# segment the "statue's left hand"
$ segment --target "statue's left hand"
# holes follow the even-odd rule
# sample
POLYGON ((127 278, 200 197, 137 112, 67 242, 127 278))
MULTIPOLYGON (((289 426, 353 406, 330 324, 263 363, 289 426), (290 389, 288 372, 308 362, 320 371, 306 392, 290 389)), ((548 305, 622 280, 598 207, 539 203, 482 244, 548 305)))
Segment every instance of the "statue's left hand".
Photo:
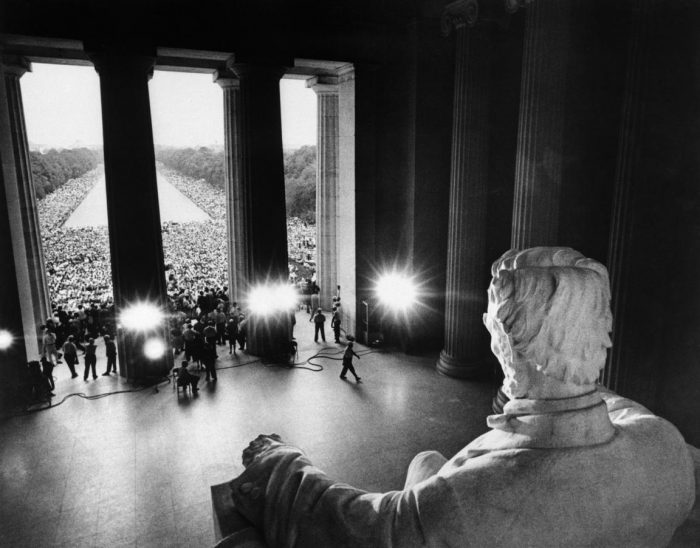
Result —
POLYGON ((274 448, 283 444, 281 437, 275 433, 268 435, 262 434, 250 442, 247 448, 243 450, 242 457, 243 466, 247 468, 253 461, 256 457, 274 448))

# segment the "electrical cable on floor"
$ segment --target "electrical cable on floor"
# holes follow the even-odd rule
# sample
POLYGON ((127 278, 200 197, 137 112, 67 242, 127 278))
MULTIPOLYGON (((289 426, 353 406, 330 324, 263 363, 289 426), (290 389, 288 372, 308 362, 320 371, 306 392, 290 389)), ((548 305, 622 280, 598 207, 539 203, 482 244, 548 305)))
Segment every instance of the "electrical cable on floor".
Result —
MULTIPOLYGON (((147 385, 136 388, 112 391, 93 395, 88 395, 82 392, 70 393, 63 397, 60 402, 53 404, 51 400, 47 402, 38 402, 26 408, 23 412, 9 415, 4 415, 0 418, 4 419, 24 416, 58 407, 74 396, 89 400, 96 400, 119 394, 140 392, 152 387, 155 393, 159 392, 158 385, 172 382, 172 375, 159 378, 153 385, 147 385)), ((335 357, 344 353, 343 349, 332 352, 332 348, 325 348, 302 362, 294 362, 290 363, 266 361, 260 358, 241 363, 214 368, 218 371, 246 366, 260 362, 266 367, 281 367, 289 369, 302 369, 314 372, 320 372, 326 369, 323 365, 312 360, 324 359, 342 361, 342 357, 335 357)), ((382 350, 367 349, 356 352, 359 356, 363 356, 374 353, 384 353, 382 350)), ((294 357, 298 358, 298 351, 294 357)))
POLYGON ((77 397, 88 400, 96 400, 118 394, 140 392, 149 388, 153 387, 156 393, 158 390, 158 385, 165 382, 170 383, 171 381, 169 376, 160 378, 154 385, 148 385, 135 388, 113 391, 91 395, 88 395, 82 392, 76 392, 68 394, 62 398, 60 402, 54 404, 51 399, 47 402, 37 402, 26 407, 22 412, 8 415, 3 415, 2 419, 24 416, 43 411, 56 408, 64 403, 69 399, 73 397, 77 397))
POLYGON ((255 359, 246 362, 220 367, 215 367, 215 370, 220 371, 218 370, 222 370, 241 367, 263 361, 260 359, 255 359))

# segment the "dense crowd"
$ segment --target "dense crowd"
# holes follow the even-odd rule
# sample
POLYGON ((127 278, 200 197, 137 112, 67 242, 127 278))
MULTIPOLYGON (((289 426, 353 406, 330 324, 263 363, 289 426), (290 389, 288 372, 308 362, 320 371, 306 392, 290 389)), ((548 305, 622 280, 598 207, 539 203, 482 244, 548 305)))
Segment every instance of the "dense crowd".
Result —
POLYGON ((89 192, 104 174, 103 165, 86 173, 81 177, 73 179, 42 199, 37 202, 37 206, 42 233, 45 240, 45 248, 47 243, 46 239, 52 235, 53 230, 60 228, 89 192))
POLYGON ((203 179, 195 179, 184 176, 175 170, 169 169, 159 162, 158 167, 159 173, 165 177, 173 186, 209 215, 212 219, 224 221, 226 217, 226 197, 224 191, 212 185, 203 179))
MULTIPOLYGON (((77 311, 79 306, 111 307, 112 301, 112 288, 108 233, 105 226, 67 228, 62 226, 103 174, 102 166, 81 177, 70 181, 38 203, 38 208, 50 294, 55 306, 59 306, 68 311, 77 311)), ((201 179, 195 180, 159 165, 159 171, 174 186, 210 216, 211 220, 204 222, 164 223, 162 229, 168 293, 175 308, 183 310, 183 302, 196 302, 198 294, 206 289, 222 290, 227 285, 227 242, 225 193, 201 179)), ((288 222, 288 242, 290 277, 292 281, 313 277, 316 263, 315 227, 296 218, 290 218, 288 222)))
POLYGON ((76 310, 79 304, 108 303, 112 298, 111 276, 107 230, 105 226, 73 228, 63 228, 64 224, 71 214, 103 175, 101 166, 79 178, 71 180, 37 203, 50 294, 53 302, 70 310, 76 310))
POLYGON ((316 269, 316 227, 305 222, 296 217, 288 218, 287 224, 288 244, 288 252, 290 276, 291 281, 295 281, 302 278, 312 278, 316 269))

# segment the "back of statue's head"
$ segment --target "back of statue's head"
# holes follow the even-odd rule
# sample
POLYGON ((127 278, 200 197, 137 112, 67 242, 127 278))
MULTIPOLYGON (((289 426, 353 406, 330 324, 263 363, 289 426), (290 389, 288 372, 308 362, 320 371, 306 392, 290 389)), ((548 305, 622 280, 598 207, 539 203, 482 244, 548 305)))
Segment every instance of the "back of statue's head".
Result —
POLYGON ((492 265, 492 280, 489 290, 489 316, 499 322, 508 337, 513 354, 525 360, 545 375, 566 383, 587 384, 594 383, 605 363, 607 349, 611 346, 609 334, 612 327, 609 281, 606 267, 570 248, 554 247, 537 247, 524 250, 509 250, 492 265))

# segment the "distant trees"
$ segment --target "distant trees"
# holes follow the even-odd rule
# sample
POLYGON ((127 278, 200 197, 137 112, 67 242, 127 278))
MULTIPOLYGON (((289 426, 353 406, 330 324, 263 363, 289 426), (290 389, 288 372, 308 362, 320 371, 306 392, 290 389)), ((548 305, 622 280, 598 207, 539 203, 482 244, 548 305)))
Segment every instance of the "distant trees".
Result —
POLYGON ((285 153, 284 157, 286 193, 286 205, 288 217, 297 217, 308 223, 315 223, 316 207, 316 169, 317 155, 316 146, 304 146, 291 152, 285 153))
MULTIPOLYGON (((297 217, 307 222, 315 223, 316 175, 316 146, 304 146, 291 152, 285 152, 284 159, 285 184, 287 217, 297 217)), ((204 179, 214 186, 223 189, 225 181, 224 155, 223 151, 216 151, 206 147, 181 149, 158 147, 156 151, 156 159, 168 167, 195 179, 204 179)))
POLYGON ((71 179, 77 178, 96 167, 101 160, 101 152, 84 148, 58 150, 52 149, 45 153, 30 150, 30 162, 36 197, 39 200, 59 188, 71 179))
POLYGON ((156 150, 156 159, 170 168, 178 171, 183 175, 197 179, 204 179, 217 188, 224 189, 225 181, 224 151, 216 151, 207 147, 177 149, 179 148, 159 147, 156 150))

